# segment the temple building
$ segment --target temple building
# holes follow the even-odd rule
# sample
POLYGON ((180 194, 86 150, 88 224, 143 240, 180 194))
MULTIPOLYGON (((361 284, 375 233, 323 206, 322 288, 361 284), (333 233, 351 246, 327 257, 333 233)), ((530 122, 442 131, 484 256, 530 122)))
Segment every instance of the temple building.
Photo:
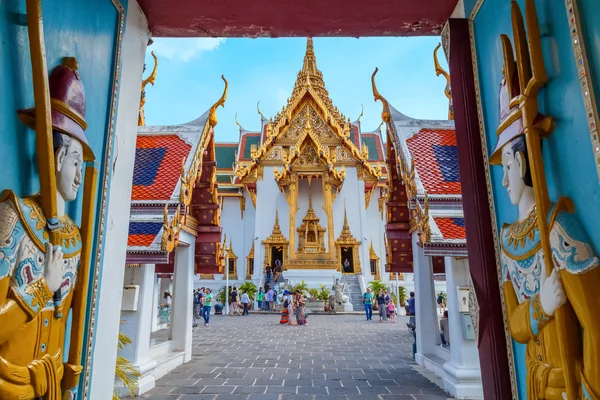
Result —
MULTIPOLYGON (((386 190, 387 172, 381 131, 362 132, 360 120, 352 122, 335 107, 326 89, 322 73, 317 66, 312 40, 308 38, 303 63, 290 98, 279 113, 269 120, 261 114, 261 128, 257 131, 250 131, 240 127, 240 140, 236 143, 216 143, 217 177, 222 204, 221 226, 230 248, 226 257, 230 284, 237 284, 249 280, 263 286, 265 265, 275 266, 278 259, 282 266, 283 278, 292 284, 303 281, 310 287, 331 286, 334 278, 344 276, 351 284, 365 288, 365 284, 374 279, 388 280, 390 276, 386 273, 384 236, 385 224, 384 195, 386 190)), ((227 270, 220 273, 199 275, 195 287, 208 286, 216 290, 226 284, 227 270)))

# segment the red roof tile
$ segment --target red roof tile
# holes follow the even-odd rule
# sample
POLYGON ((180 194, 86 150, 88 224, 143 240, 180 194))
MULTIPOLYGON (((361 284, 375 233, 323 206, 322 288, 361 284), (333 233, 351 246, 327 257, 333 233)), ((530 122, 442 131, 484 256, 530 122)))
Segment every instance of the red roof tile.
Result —
POLYGON ((416 134, 407 140, 407 144, 412 157, 415 161, 415 166, 420 179, 425 189, 428 194, 461 194, 460 176, 459 171, 456 138, 455 130, 445 129, 422 129, 416 134))
POLYGON ((440 230, 442 234, 444 239, 466 239, 466 234, 464 224, 464 218, 433 218, 436 224, 440 230))
POLYGON ((136 147, 136 154, 133 178, 132 200, 166 200, 170 199, 179 180, 182 160, 187 158, 192 147, 176 135, 168 135, 146 136, 137 136, 136 147))

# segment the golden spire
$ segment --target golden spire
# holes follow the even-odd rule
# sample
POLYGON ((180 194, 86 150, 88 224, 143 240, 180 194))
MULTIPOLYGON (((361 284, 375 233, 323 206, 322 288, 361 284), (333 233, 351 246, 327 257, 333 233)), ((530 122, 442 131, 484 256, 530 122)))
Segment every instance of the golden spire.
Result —
POLYGON ((328 94, 325 88, 322 73, 317 67, 315 54, 314 53, 313 40, 310 36, 307 40, 306 49, 302 68, 298 75, 294 88, 292 98, 295 98, 299 93, 302 90, 307 86, 311 87, 324 98, 328 98, 328 94))
POLYGON ((276 205, 276 212, 275 221, 273 229, 273 233, 277 233, 281 234, 280 225, 279 227, 278 210, 278 205, 276 205))
POLYGON ((450 77, 448 73, 440 66, 437 55, 437 50, 441 47, 441 43, 436 46, 436 47, 433 53, 434 63, 436 75, 437 76, 443 75, 446 79, 447 83, 444 92, 445 96, 448 98, 449 102, 448 116, 448 120, 454 120, 453 106, 452 101, 451 86, 450 77))
POLYGON ((157 58, 152 50, 151 55, 154 59, 155 63, 153 69, 151 73, 146 79, 142 81, 141 90, 141 94, 139 110, 138 122, 138 126, 145 126, 145 121, 144 110, 143 110, 145 103, 145 88, 147 84, 151 84, 153 87, 155 81, 158 63, 157 58))
POLYGON ((308 212, 315 211, 313 210, 312 199, 312 191, 309 183, 309 201, 308 212))

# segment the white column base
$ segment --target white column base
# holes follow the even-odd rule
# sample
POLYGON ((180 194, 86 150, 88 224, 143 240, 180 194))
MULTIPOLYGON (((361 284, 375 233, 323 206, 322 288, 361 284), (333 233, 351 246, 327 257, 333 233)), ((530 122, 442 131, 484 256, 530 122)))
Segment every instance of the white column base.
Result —
POLYGON ((454 397, 458 399, 483 399, 483 392, 480 369, 478 368, 470 368, 462 367, 451 362, 448 362, 444 364, 443 368, 446 373, 443 379, 444 385, 444 389, 450 393, 454 397))

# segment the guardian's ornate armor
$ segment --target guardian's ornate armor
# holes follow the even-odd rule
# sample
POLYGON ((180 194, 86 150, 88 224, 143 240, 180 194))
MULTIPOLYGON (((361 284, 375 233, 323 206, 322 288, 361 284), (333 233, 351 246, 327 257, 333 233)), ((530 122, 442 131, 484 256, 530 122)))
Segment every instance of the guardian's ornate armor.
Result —
POLYGON ((527 377, 527 400, 547 399, 552 400, 563 400, 562 394, 565 390, 564 368, 576 368, 581 385, 580 398, 588 400, 600 400, 600 367, 598 358, 600 353, 600 319, 597 314, 600 309, 600 298, 597 294, 600 289, 600 260, 594 256, 587 237, 576 216, 565 210, 563 199, 551 207, 548 218, 554 266, 560 271, 560 278, 569 302, 562 307, 572 307, 576 316, 571 325, 562 328, 568 330, 568 336, 577 352, 570 357, 568 367, 562 364, 558 343, 557 325, 555 319, 544 312, 540 302, 541 279, 545 269, 535 206, 523 221, 503 225, 501 235, 503 284, 510 332, 514 340, 527 345, 526 355, 527 377))
POLYGON ((27 400, 41 398, 45 400, 58 400, 62 398, 62 391, 70 387, 60 388, 64 375, 77 375, 82 368, 62 364, 67 321, 79 265, 82 245, 79 228, 68 216, 61 219, 62 227, 59 234, 65 268, 60 288, 62 300, 56 302, 44 279, 45 246, 49 239, 46 221, 41 208, 35 197, 19 198, 11 191, 5 191, 0 201, 0 399, 14 399, 27 400))

